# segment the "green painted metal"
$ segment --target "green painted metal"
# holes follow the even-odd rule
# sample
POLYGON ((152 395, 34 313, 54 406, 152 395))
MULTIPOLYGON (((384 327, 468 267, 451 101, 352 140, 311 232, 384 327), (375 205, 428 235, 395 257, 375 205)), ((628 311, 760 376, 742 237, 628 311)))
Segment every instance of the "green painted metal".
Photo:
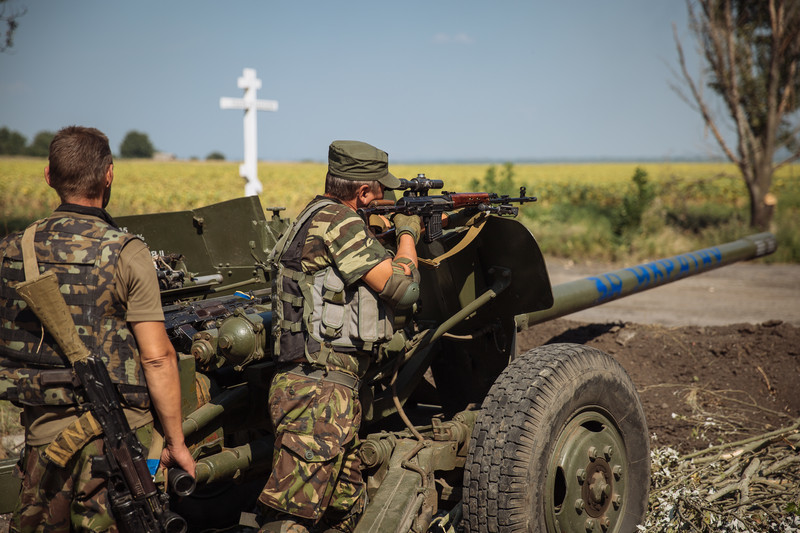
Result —
POLYGON ((21 483, 21 480, 13 475, 14 468, 17 463, 17 459, 5 459, 0 462, 0 489, 0 514, 11 513, 16 505, 21 483))
MULTIPOLYGON (((513 317, 520 314, 549 308, 553 302, 545 262, 537 242, 529 230, 515 219, 500 217, 490 217, 472 242, 459 252, 443 261, 435 268, 420 264, 421 284, 420 311, 414 320, 426 327, 437 327, 482 295, 496 282, 499 273, 505 273, 508 288, 471 314, 461 317, 447 329, 454 334, 471 334, 497 321, 499 317, 513 317)), ((421 243, 418 247, 420 258, 437 258, 452 249, 465 237, 465 231, 455 231, 430 244, 421 243)))
POLYGON ((213 400, 200 407, 185 417, 182 426, 183 434, 188 437, 221 417, 228 411, 236 407, 243 405, 249 394, 247 386, 240 386, 225 390, 213 398, 213 400))
POLYGON ((669 283, 734 263, 767 255, 775 251, 777 244, 775 236, 770 233, 759 233, 728 243, 605 273, 553 286, 553 306, 547 309, 516 316, 518 328, 523 329, 528 326, 557 318, 669 283))
POLYGON ((270 439, 257 440, 234 448, 227 448, 215 454, 197 461, 195 478, 198 483, 207 483, 238 478, 245 473, 249 475, 263 475, 269 468, 274 450, 274 442, 270 439))
MULTIPOLYGON (((459 324, 468 317, 476 313, 482 308, 492 302, 508 288, 510 283, 510 270, 497 268, 492 270, 491 275, 496 278, 488 289, 441 324, 438 328, 424 331, 408 345, 406 352, 403 356, 405 364, 398 373, 396 390, 399 401, 402 405, 413 392, 415 388, 428 368, 432 354, 429 348, 436 340, 459 324)), ((384 419, 397 411, 392 396, 388 392, 381 397, 376 398, 365 412, 365 420, 369 421, 384 419)))
POLYGON ((548 532, 557 533, 563 531, 599 531, 617 532, 620 519, 625 509, 627 458, 624 438, 608 416, 600 410, 590 408, 574 416, 566 425, 559 435, 548 465, 545 483, 545 515, 548 532))
POLYGON ((267 273, 254 267, 254 263, 263 265, 281 233, 291 222, 279 217, 279 208, 266 208, 272 211, 272 217, 268 220, 257 196, 249 196, 191 210, 165 213, 124 216, 115 218, 120 227, 143 238, 152 252, 163 255, 176 254, 182 255, 191 275, 205 278, 211 275, 216 280, 194 286, 189 282, 185 288, 162 291, 162 301, 166 302, 199 294, 230 294, 236 289, 245 290, 263 287, 267 273))

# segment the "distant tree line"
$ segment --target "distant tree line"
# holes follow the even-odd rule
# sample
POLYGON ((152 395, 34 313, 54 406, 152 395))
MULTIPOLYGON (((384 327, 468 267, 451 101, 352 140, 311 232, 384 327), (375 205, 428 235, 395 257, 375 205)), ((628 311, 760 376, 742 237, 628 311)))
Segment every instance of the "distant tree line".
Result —
POLYGON ((55 134, 49 131, 42 131, 37 134, 29 145, 26 138, 19 132, 11 130, 4 126, 0 130, 0 155, 22 155, 34 157, 47 157, 49 153, 49 146, 55 134))
MULTIPOLYGON (((30 144, 28 144, 26 137, 20 133, 3 126, 0 130, 0 155, 11 155, 37 157, 48 157, 50 144, 56 133, 45 131, 38 132, 30 144)), ((119 147, 119 155, 124 158, 152 158, 156 151, 147 134, 132 130, 127 133, 119 147)))
MULTIPOLYGON (((45 158, 49 156, 49 146, 55 134, 49 131, 42 131, 37 134, 29 145, 26 137, 19 132, 11 130, 7 127, 1 127, 0 132, 0 155, 39 157, 45 158)), ((119 156, 123 158, 152 158, 156 151, 147 134, 132 129, 127 133, 119 147, 119 156)), ((217 150, 207 155, 206 160, 224 160, 225 156, 217 150)))

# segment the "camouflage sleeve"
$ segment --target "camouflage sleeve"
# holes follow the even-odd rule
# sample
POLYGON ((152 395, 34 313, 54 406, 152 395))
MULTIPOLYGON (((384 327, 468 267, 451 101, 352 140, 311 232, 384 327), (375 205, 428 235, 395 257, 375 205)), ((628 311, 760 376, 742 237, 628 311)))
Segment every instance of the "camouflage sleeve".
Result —
POLYGON ((159 288, 151 255, 146 245, 140 239, 133 239, 121 250, 117 265, 118 266, 115 278, 115 287, 118 295, 122 302, 126 303, 127 308, 126 320, 130 322, 164 321, 164 316, 161 304, 159 288))
POLYGON ((343 205, 331 205, 324 208, 314 216, 310 226, 303 257, 303 265, 310 271, 316 271, 331 265, 335 266, 348 286, 358 281, 370 270, 390 256, 386 249, 381 245, 369 230, 365 222, 354 211, 343 205))

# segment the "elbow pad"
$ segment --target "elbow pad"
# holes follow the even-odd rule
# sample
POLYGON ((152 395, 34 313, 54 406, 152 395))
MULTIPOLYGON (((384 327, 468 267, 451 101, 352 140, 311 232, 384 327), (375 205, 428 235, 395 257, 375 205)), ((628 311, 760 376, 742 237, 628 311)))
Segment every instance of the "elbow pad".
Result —
POLYGON ((379 295, 383 300, 387 301, 392 308, 397 309, 404 309, 409 308, 418 300, 420 293, 419 285, 420 277, 419 272, 413 262, 409 258, 403 257, 392 259, 392 274, 379 295), (411 272, 410 276, 406 274, 402 264, 407 265, 411 272))

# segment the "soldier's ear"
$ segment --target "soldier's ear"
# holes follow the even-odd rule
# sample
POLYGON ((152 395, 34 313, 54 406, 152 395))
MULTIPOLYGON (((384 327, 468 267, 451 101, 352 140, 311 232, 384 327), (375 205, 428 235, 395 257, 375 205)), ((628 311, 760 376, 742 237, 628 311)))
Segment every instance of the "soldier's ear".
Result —
POLYGON ((367 195, 371 192, 371 188, 369 185, 365 184, 359 187, 357 191, 357 197, 363 200, 365 200, 367 195))
POLYGON ((52 187, 51 183, 50 182, 50 175, 49 166, 50 165, 46 166, 44 170, 44 174, 45 180, 48 185, 52 187))
POLYGON ((113 163, 109 165, 109 166, 105 176, 105 187, 108 188, 110 187, 113 181, 113 163))

